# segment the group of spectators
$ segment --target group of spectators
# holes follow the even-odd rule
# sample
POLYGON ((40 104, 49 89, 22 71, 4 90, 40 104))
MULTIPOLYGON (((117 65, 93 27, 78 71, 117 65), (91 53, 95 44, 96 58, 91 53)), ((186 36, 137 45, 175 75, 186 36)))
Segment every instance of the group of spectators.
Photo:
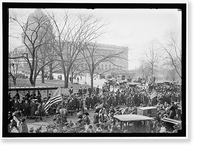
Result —
MULTIPOLYGON (((67 127, 66 132, 80 132, 90 133, 129 132, 132 130, 128 129, 120 129, 116 124, 113 118, 114 115, 121 114, 137 114, 137 107, 156 106, 157 108, 157 115, 154 122, 148 122, 146 129, 150 132, 154 133, 163 132, 167 131, 167 126, 162 123, 161 120, 164 116, 165 117, 173 119, 181 120, 181 91, 179 86, 171 85, 155 85, 144 88, 144 87, 137 86, 131 87, 126 85, 125 89, 118 89, 116 92, 112 91, 100 91, 99 86, 93 90, 90 88, 82 88, 81 86, 77 93, 74 93, 73 86, 69 90, 70 95, 64 98, 64 105, 53 105, 49 110, 49 114, 59 114, 60 108, 66 108, 67 112, 66 116, 71 112, 72 114, 81 112, 76 123, 70 122, 66 120, 65 127, 67 127), (90 110, 94 110, 94 115, 91 119, 87 111, 90 110), (155 91, 157 95, 153 95, 155 91), (119 107, 121 106, 125 108, 119 107)), ((14 126, 21 132, 27 132, 27 128, 25 123, 25 119, 28 118, 41 119, 44 114, 43 109, 44 105, 51 96, 50 94, 48 98, 42 98, 40 91, 31 95, 28 90, 27 94, 21 99, 18 90, 13 98, 9 93, 9 102, 8 106, 9 114, 8 125, 9 123, 9 132, 14 126), (17 122, 13 118, 14 117, 21 116, 26 117, 21 119, 20 124, 22 126, 17 126, 17 122)))

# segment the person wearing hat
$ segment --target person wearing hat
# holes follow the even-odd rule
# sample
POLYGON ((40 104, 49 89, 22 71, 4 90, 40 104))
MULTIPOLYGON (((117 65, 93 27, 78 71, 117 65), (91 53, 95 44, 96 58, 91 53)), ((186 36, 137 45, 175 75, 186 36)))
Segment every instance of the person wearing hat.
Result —
POLYGON ((70 95, 74 94, 73 93, 73 87, 71 85, 71 88, 69 90, 70 95))
POLYGON ((100 94, 99 93, 99 84, 96 89, 96 95, 100 94))
POLYGON ((78 91, 79 95, 82 96, 82 92, 83 92, 81 85, 78 91))
POLYGON ((23 102, 22 107, 24 112, 24 116, 29 116, 29 104, 27 98, 24 103, 23 102))
POLYGON ((20 96, 18 91, 17 89, 15 96, 14 96, 18 101, 20 98, 20 96))
POLYGON ((99 112, 96 110, 93 117, 94 119, 93 124, 95 124, 99 123, 99 112))
POLYGON ((49 93, 47 100, 48 101, 51 97, 51 93, 49 93))
POLYGON ((31 103, 30 104, 30 115, 32 119, 34 115, 36 110, 36 106, 35 99, 32 99, 31 103))
POLYGON ((87 125, 91 124, 90 123, 89 113, 87 112, 84 113, 83 122, 87 125))
POLYGON ((174 101, 172 101, 171 104, 169 116, 169 118, 174 119, 175 115, 176 117, 176 111, 177 107, 178 106, 174 105, 174 101))

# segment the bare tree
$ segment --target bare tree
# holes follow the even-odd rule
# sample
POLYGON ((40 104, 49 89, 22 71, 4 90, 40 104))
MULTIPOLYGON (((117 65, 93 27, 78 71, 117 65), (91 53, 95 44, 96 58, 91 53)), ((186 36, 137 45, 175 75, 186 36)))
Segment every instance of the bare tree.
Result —
POLYGON ((87 68, 88 67, 84 66, 83 62, 83 58, 77 58, 76 62, 74 63, 71 69, 71 75, 72 79, 71 83, 73 83, 73 79, 77 76, 87 71, 87 68))
POLYGON ((19 66, 21 57, 17 56, 18 57, 14 56, 14 53, 13 52, 9 52, 9 59, 10 57, 9 62, 9 72, 8 70, 9 74, 9 77, 10 75, 13 81, 14 86, 16 86, 16 81, 18 77, 19 66))
POLYGON ((48 43, 48 41, 45 41, 45 37, 49 35, 48 34, 49 30, 52 30, 52 27, 49 20, 46 15, 45 15, 40 11, 42 10, 36 10, 35 13, 31 14, 28 18, 25 24, 20 23, 17 18, 13 18, 14 21, 21 27, 22 31, 23 43, 26 47, 27 51, 28 52, 26 56, 24 56, 25 61, 28 63, 30 71, 30 75, 29 80, 32 86, 35 86, 36 80, 37 77, 43 68, 45 66, 51 62, 52 62, 52 60, 48 61, 46 61, 42 66, 40 62, 42 56, 39 55, 39 52, 44 44, 48 43))
POLYGON ((81 15, 77 16, 77 19, 71 19, 76 17, 72 16, 72 18, 67 12, 64 16, 63 20, 63 24, 64 25, 60 26, 55 16, 55 14, 49 15, 53 23, 55 28, 54 39, 54 45, 52 45, 56 51, 58 56, 59 56, 64 76, 64 87, 68 88, 69 84, 69 76, 74 65, 79 55, 82 50, 83 44, 86 42, 90 42, 98 38, 101 34, 99 33, 101 29, 104 26, 99 24, 99 19, 95 19, 92 15, 81 15))
POLYGON ((158 41, 158 42, 162 48, 166 53, 168 57, 167 58, 171 63, 176 72, 181 79, 182 79, 182 74, 181 76, 182 69, 181 65, 182 59, 182 55, 181 44, 179 44, 178 40, 175 35, 175 33, 171 32, 167 34, 169 39, 167 45, 164 45, 158 41))
POLYGON ((155 72, 157 65, 158 65, 160 56, 157 50, 159 50, 155 47, 154 42, 152 42, 151 44, 151 48, 150 46, 149 51, 145 52, 146 60, 145 64, 145 68, 148 69, 151 74, 152 78, 153 77, 155 76, 155 72))
MULTIPOLYGON (((95 43, 85 43, 84 48, 85 49, 81 52, 87 65, 87 70, 89 71, 91 79, 91 88, 93 91, 93 80, 95 71, 100 64, 104 62, 109 62, 114 65, 117 66, 114 62, 114 60, 117 58, 124 59, 126 58, 121 57, 123 53, 123 51, 118 52, 114 52, 112 51, 104 53, 98 49, 98 45, 95 43)), ((111 70, 112 69, 109 69, 104 72, 107 72, 111 70)))
POLYGON ((143 75, 142 76, 142 78, 147 78, 145 77, 149 76, 149 69, 147 65, 146 67, 146 63, 144 58, 140 59, 140 64, 141 64, 139 68, 138 69, 139 74, 143 75))

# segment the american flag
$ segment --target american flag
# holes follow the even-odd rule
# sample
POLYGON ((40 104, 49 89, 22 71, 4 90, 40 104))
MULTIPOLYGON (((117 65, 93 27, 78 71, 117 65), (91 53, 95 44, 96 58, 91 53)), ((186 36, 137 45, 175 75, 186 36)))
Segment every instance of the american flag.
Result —
POLYGON ((44 112, 47 113, 48 113, 48 109, 54 104, 62 101, 61 88, 58 88, 54 93, 52 97, 45 103, 44 108, 44 112))
POLYGON ((153 90, 150 96, 150 99, 152 99, 156 97, 157 95, 156 91, 154 90, 153 90))

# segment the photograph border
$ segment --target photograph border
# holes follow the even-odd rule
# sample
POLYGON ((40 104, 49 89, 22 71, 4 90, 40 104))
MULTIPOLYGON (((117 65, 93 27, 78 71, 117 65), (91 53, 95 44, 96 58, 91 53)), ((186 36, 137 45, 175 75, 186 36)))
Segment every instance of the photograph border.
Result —
POLYGON ((2 109, 3 113, 2 124, 2 137, 7 138, 19 138, 26 137, 31 138, 46 137, 44 138, 57 137, 64 138, 85 137, 89 138, 92 137, 107 138, 105 137, 114 138, 132 138, 134 137, 138 139, 138 137, 145 138, 164 138, 162 137, 169 138, 187 138, 188 132, 188 121, 187 117, 188 111, 186 105, 188 101, 187 86, 187 27, 187 3, 2 3, 2 10, 3 16, 2 20, 3 28, 3 47, 2 51, 3 55, 3 77, 2 81, 3 85, 2 109), (177 9, 182 12, 181 21, 182 29, 181 27, 182 47, 182 100, 182 130, 177 133, 170 134, 168 133, 93 133, 66 133, 68 134, 62 133, 33 133, 29 134, 21 133, 7 133, 7 126, 8 112, 7 108, 8 104, 7 99, 8 101, 8 80, 6 80, 8 77, 8 49, 9 43, 8 32, 8 27, 9 23, 8 22, 9 16, 8 12, 9 8, 17 8, 21 9, 26 8, 52 8, 61 9, 65 8, 70 9, 76 8, 85 9, 177 9))

